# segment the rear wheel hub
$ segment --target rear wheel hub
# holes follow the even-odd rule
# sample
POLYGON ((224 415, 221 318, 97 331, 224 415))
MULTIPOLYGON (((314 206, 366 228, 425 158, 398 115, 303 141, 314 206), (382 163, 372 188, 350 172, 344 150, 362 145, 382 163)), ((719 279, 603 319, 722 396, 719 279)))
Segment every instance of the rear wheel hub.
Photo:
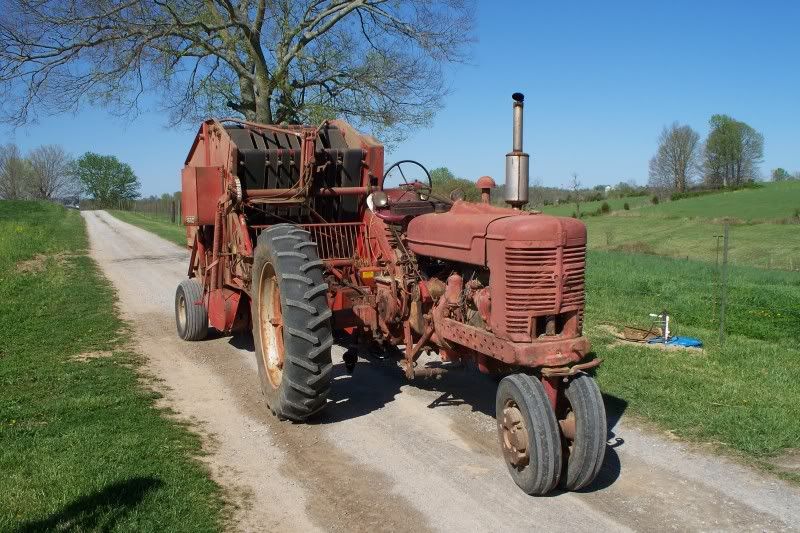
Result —
POLYGON ((284 362, 283 319, 280 300, 280 292, 275 271, 268 262, 262 270, 261 274, 259 302, 259 332, 262 350, 262 356, 270 384, 277 389, 281 384, 284 362))

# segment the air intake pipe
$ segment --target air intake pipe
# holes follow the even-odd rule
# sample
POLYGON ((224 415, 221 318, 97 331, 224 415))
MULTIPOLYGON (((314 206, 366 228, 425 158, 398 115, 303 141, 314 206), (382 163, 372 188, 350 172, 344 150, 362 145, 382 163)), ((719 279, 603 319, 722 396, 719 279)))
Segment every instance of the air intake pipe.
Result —
POLYGON ((528 202, 529 174, 529 155, 523 152, 523 106, 524 96, 521 92, 512 94, 513 104, 513 142, 512 151, 506 155, 505 201, 515 209, 519 209, 528 202))

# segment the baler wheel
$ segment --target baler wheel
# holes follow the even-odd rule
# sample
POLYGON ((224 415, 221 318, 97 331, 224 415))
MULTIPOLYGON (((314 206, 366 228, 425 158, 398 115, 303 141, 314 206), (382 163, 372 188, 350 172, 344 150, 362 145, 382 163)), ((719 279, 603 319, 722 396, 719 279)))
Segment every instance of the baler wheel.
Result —
POLYGON ((175 304, 176 325, 178 334, 183 340, 192 341, 202 340, 207 336, 208 328, 208 314, 203 302, 203 288, 196 278, 182 280, 176 291, 175 304))
POLYGON ((264 230, 259 236, 255 250, 252 273, 251 312, 255 350, 261 385, 271 411, 280 418, 301 422, 325 407, 332 377, 331 347, 333 343, 330 321, 331 313, 326 298, 327 286, 323 279, 324 263, 319 259, 315 243, 311 241, 309 232, 289 224, 279 224, 264 230))
POLYGON ((512 374, 501 380, 496 397, 496 416, 499 436, 505 461, 512 478, 523 491, 532 495, 544 495, 553 489, 558 482, 561 469, 561 445, 558 425, 545 390, 540 381, 525 374, 512 374))
POLYGON ((596 477, 603 463, 607 440, 606 414, 601 393, 594 379, 585 373, 579 373, 569 381, 563 391, 566 401, 563 407, 559 405, 558 421, 561 431, 562 439, 563 471, 561 477, 561 487, 567 490, 577 490, 591 483, 596 477))

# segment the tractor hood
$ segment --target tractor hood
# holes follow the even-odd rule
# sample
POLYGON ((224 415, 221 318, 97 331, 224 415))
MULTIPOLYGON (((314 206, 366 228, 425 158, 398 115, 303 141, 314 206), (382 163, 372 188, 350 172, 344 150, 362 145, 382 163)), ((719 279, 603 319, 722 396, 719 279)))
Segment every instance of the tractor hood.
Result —
POLYGON ((420 215, 409 222, 406 238, 410 249, 417 254, 476 265, 487 266, 487 241, 513 241, 528 248, 549 248, 568 245, 577 245, 585 243, 586 231, 583 223, 575 219, 550 216, 488 205, 456 201, 449 212, 420 215))

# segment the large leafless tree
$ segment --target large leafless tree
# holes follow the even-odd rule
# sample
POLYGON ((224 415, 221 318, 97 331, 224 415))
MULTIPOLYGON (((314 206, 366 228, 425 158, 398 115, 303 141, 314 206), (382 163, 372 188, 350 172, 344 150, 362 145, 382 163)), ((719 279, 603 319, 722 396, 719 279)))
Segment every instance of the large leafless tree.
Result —
POLYGON ((683 192, 699 172, 701 165, 701 144, 699 134, 687 125, 680 125, 676 121, 668 127, 664 127, 658 139, 658 150, 649 163, 649 185, 655 189, 683 192))
POLYGON ((374 130, 400 132, 427 122, 447 91, 442 70, 447 63, 464 61, 472 38, 473 8, 471 0, 6 0, 0 15, 0 84, 5 93, 4 118, 23 123, 37 112, 73 110, 87 102, 103 104, 122 114, 138 111, 148 90, 158 93, 173 122, 192 121, 204 116, 236 113, 248 119, 268 123, 313 121, 338 116, 374 130))
POLYGON ((17 145, 13 144, 0 145, 0 199, 12 200, 26 198, 28 195, 28 185, 31 173, 29 163, 23 156, 17 145))
POLYGON ((32 197, 40 199, 53 199, 78 196, 80 192, 79 183, 74 173, 72 157, 59 145, 43 145, 35 149, 29 154, 30 170, 29 190, 32 197))

